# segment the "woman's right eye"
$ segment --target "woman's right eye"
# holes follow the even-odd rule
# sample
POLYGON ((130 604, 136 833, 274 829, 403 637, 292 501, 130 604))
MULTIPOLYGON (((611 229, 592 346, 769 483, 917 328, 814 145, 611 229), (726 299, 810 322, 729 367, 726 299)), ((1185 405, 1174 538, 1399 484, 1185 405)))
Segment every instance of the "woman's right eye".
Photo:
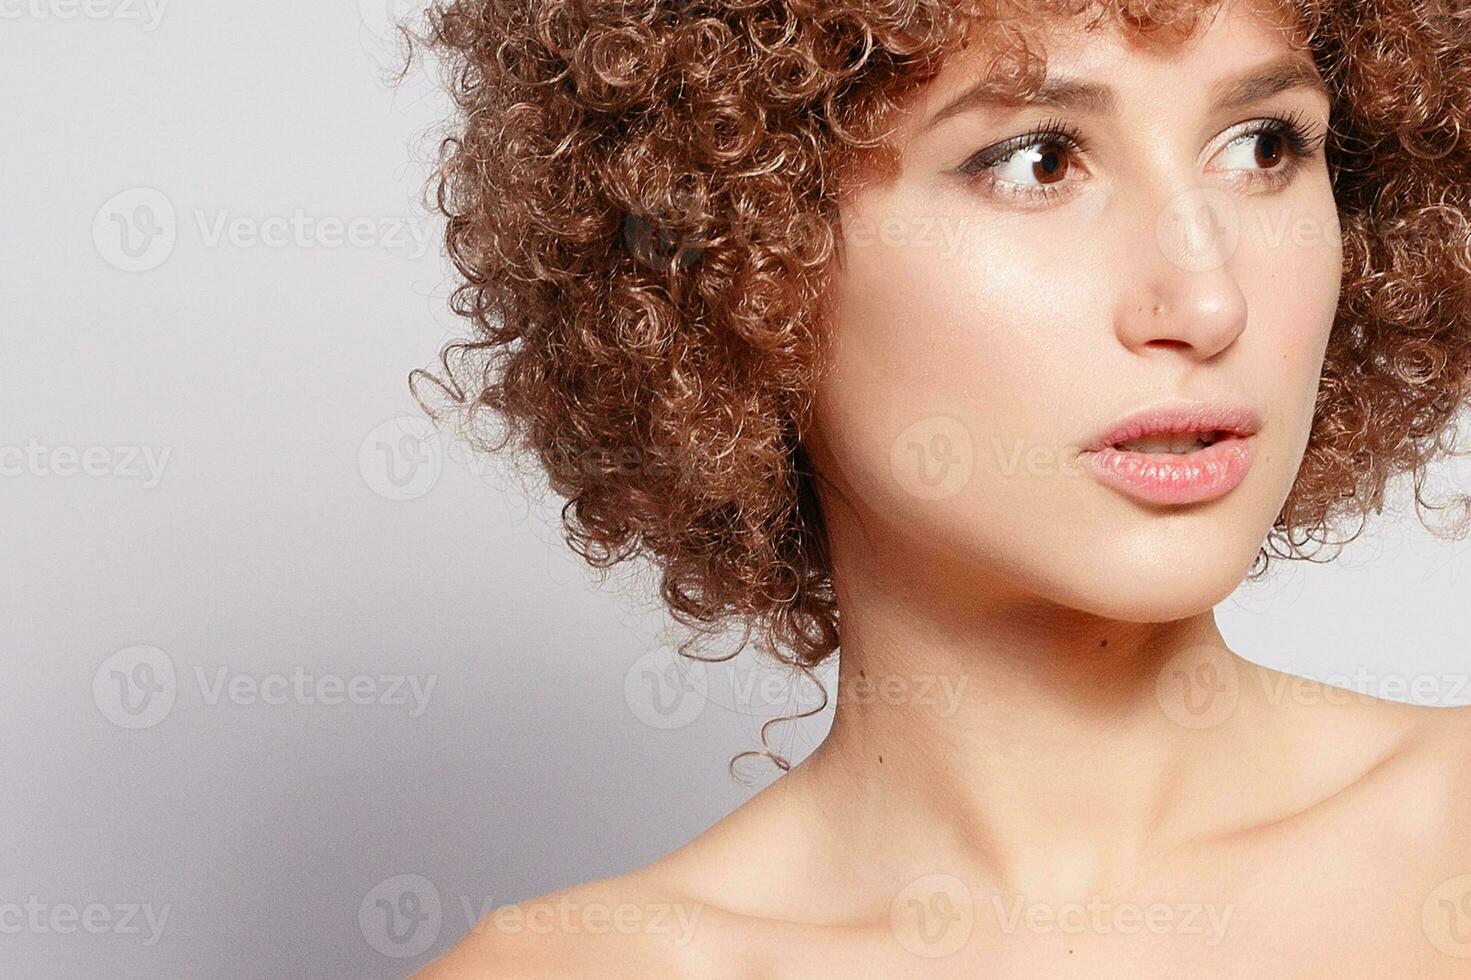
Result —
POLYGON ((1039 200, 1054 199, 1060 192, 1055 185, 1062 184, 1073 168, 1076 156, 1082 149, 1079 138, 1072 132, 1059 129, 1052 129, 1022 135, 980 151, 956 169, 971 181, 979 183, 987 192, 1002 196, 1039 200))

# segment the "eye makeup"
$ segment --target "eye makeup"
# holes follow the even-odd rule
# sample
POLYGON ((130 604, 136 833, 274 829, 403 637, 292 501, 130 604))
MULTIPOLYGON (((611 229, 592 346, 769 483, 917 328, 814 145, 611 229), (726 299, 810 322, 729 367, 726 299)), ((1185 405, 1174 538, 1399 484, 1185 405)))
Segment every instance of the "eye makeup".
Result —
MULTIPOLYGON (((1063 186, 1078 160, 1087 158, 1089 147, 1081 131, 1061 120, 1049 120, 1031 131, 1007 139, 976 152, 953 171, 993 198, 1033 203, 1056 201, 1070 192, 1063 186), (1018 158, 1027 165, 1022 174, 1003 176, 1018 158), (1030 184, 1016 177, 1030 177, 1040 183, 1030 184)), ((1245 179, 1268 191, 1288 184, 1303 161, 1313 156, 1324 143, 1326 128, 1308 123, 1300 110, 1282 114, 1273 114, 1245 123, 1228 133, 1222 152, 1248 139, 1258 140, 1252 156, 1264 169, 1249 171, 1256 175, 1245 179)))

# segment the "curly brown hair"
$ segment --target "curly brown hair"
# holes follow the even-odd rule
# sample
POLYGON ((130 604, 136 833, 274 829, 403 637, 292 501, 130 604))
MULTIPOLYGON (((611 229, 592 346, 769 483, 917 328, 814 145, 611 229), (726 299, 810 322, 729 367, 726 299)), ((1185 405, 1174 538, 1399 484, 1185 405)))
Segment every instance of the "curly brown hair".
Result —
MULTIPOLYGON (((431 6, 420 40, 438 56, 458 111, 433 181, 433 206, 447 218, 446 249, 461 277, 449 305, 473 325, 473 335, 442 350, 443 376, 415 371, 448 394, 478 446, 498 452, 512 439, 534 455, 560 497, 567 542, 595 568, 643 555, 662 571, 661 595, 678 621, 699 631, 736 619, 764 652, 797 669, 811 669, 839 647, 838 620, 817 483, 801 442, 824 357, 825 293, 837 251, 839 195, 891 173, 896 157, 885 127, 899 105, 974 37, 975 26, 1022 82, 1040 80, 1044 61, 1028 43, 1027 16, 1095 16, 1148 41, 1189 38, 1217 2, 1142 0, 986 4, 956 0, 706 0, 702 1, 454 0, 431 6), (488 434, 485 408, 501 434, 488 434)), ((1253 565, 1252 579, 1265 573, 1269 556, 1307 558, 1346 513, 1361 519, 1380 510, 1389 478, 1410 471, 1420 507, 1427 463, 1445 451, 1471 377, 1471 14, 1463 0, 1285 0, 1271 9, 1301 29, 1295 42, 1311 50, 1334 100, 1326 153, 1345 244, 1340 306, 1326 353, 1312 432, 1295 484, 1253 565)))

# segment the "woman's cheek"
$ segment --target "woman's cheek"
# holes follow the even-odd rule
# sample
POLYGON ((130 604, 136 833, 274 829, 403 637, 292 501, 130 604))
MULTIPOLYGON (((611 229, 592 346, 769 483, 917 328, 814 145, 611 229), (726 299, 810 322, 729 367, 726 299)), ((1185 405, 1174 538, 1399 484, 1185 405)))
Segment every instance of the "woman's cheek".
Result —
POLYGON ((1285 236, 1274 247, 1262 249, 1253 268, 1249 299, 1258 328, 1250 339, 1263 366, 1262 378, 1275 379, 1283 388, 1277 393, 1284 405, 1297 404, 1303 425, 1310 424, 1326 346, 1336 318, 1342 275, 1342 247, 1336 211, 1329 208, 1295 222, 1293 233, 1285 236))

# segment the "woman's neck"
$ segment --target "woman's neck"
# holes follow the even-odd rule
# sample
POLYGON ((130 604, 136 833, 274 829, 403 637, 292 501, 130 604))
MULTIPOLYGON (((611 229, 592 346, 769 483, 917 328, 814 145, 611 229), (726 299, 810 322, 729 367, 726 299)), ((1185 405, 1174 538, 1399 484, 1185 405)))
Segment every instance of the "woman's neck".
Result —
POLYGON ((794 773, 856 848, 894 880, 927 873, 939 864, 1027 895, 1070 901, 1125 888, 1147 874, 1155 860, 1175 848, 1286 819, 1340 790, 1389 739, 1388 728, 1359 734, 1325 749, 1340 760, 1327 762, 1312 733, 1351 719, 1294 711, 1283 691, 1263 682, 1271 673, 1229 652, 1210 611, 1168 623, 1123 623, 1027 602, 954 605, 929 590, 919 603, 909 587, 865 590, 843 606, 843 638, 834 723, 826 742, 794 773))

